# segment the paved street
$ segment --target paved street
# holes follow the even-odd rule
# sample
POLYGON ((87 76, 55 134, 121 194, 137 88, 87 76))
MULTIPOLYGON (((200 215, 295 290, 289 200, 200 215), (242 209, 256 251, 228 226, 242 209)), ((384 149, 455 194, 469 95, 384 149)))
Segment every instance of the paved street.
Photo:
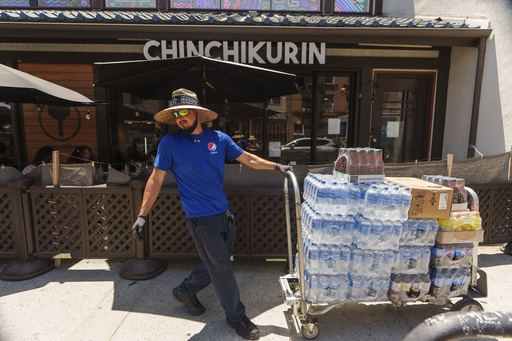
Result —
MULTIPOLYGON (((171 297, 171 290, 191 271, 196 261, 170 261, 166 271, 154 279, 137 282, 120 278, 119 270, 127 259, 105 260, 63 260, 61 266, 44 275, 27 281, 15 282, 0 281, 0 341, 32 340, 36 341, 75 340, 113 341, 142 340, 206 340, 242 340, 225 322, 224 314, 211 286, 198 296, 208 309, 203 316, 191 316, 171 297)), ((441 307, 430 304, 413 304, 395 309, 389 304, 345 304, 319 317, 319 340, 402 340, 410 330, 425 319, 443 312, 441 307)), ((247 313, 260 328, 261 340, 301 340, 302 336, 296 331, 291 314, 282 294, 278 279, 284 272, 285 262, 246 262, 234 261, 234 269, 241 289, 242 299, 248 309, 247 313)), ((497 246, 479 247, 479 265, 488 275, 489 297, 478 299, 486 311, 512 311, 512 256, 502 254, 497 246)), ((0 260, 0 270, 8 264, 9 260, 0 260)))

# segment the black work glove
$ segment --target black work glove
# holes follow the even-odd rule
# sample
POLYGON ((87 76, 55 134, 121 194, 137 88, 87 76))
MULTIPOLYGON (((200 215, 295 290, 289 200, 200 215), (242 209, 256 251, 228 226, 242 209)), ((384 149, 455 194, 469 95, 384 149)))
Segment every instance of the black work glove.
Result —
POLYGON ((284 175, 285 175, 287 171, 289 171, 293 172, 293 167, 288 165, 282 165, 278 163, 277 163, 275 167, 275 171, 276 170, 280 172, 284 175))
POLYGON ((144 228, 146 224, 147 219, 147 215, 139 215, 136 221, 132 227, 132 231, 134 236, 137 240, 142 241, 144 238, 144 228))

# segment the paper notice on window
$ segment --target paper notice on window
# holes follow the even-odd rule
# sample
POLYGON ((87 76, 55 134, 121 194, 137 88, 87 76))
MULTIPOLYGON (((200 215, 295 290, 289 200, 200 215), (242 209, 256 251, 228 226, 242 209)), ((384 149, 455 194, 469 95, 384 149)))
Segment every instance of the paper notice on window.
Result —
POLYGON ((341 122, 339 118, 329 118, 328 121, 328 135, 339 135, 340 133, 340 122, 341 122))
POLYGON ((277 141, 278 142, 269 142, 269 157, 280 157, 281 155, 281 142, 277 141))
POLYGON ((390 121, 391 122, 387 122, 386 133, 386 137, 389 138, 398 138, 399 136, 399 134, 400 122, 396 122, 390 121))

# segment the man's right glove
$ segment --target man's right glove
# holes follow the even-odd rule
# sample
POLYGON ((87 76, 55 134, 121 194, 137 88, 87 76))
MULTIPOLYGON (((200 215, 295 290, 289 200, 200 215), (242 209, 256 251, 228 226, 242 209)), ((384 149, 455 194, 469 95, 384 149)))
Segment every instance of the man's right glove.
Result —
POLYGON ((288 170, 292 172, 293 172, 293 167, 288 165, 282 165, 278 163, 277 163, 275 167, 275 171, 276 170, 280 172, 284 175, 285 175, 288 170))
POLYGON ((142 241, 144 238, 144 228, 146 224, 147 219, 147 215, 139 215, 136 221, 132 227, 132 231, 134 236, 137 240, 142 241))

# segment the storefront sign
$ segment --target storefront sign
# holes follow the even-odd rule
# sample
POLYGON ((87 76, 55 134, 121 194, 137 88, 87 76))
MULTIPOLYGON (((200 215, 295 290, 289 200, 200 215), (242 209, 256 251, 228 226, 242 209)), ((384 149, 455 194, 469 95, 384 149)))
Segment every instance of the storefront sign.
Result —
POLYGON ((264 41, 260 42, 248 41, 179 41, 175 40, 169 41, 164 40, 160 41, 152 40, 146 43, 143 50, 144 56, 147 60, 167 59, 189 57, 196 55, 202 55, 208 57, 216 58, 227 61, 231 61, 250 64, 275 64, 279 63, 290 64, 325 64, 325 59, 326 51, 325 43, 304 42, 300 43, 288 42, 278 42, 264 41))

